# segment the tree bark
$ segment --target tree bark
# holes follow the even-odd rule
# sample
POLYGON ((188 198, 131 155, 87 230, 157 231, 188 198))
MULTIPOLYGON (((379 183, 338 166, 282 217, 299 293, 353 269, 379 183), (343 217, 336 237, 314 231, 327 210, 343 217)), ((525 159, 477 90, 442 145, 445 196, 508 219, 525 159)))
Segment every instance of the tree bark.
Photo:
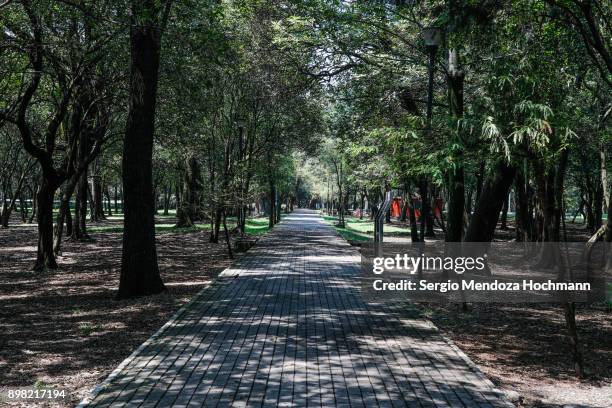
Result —
MULTIPOLYGON (((607 228, 605 237, 605 241, 608 242, 612 242, 612 205, 608 205, 607 224, 607 228)), ((612 189, 609 194, 609 202, 612 203, 612 189)), ((612 255, 611 253, 610 260, 611 262, 612 260, 612 255)), ((612 264, 612 262, 609 263, 612 264)))
POLYGON ((476 205, 465 235, 465 241, 470 242, 490 242, 493 238, 496 225, 499 217, 503 202, 514 179, 516 168, 502 161, 497 166, 493 177, 488 180, 484 186, 476 205))
POLYGON ((86 228, 87 202, 88 203, 87 195, 88 188, 87 177, 87 169, 79 176, 76 187, 75 202, 75 215, 72 230, 71 239, 79 241, 85 240, 89 240, 86 228))
POLYGON ((61 255, 61 244, 63 236, 64 226, 67 216, 70 211, 69 204, 76 185, 78 178, 74 175, 65 185, 61 195, 60 206, 57 217, 55 232, 54 253, 57 255, 61 255))
MULTIPOLYGON (((132 0, 132 8, 130 38, 131 48, 130 102, 123 148, 122 168, 124 211, 124 223, 123 246, 120 281, 117 298, 128 298, 159 293, 166 290, 160 275, 156 252, 152 166, 152 160, 158 75, 159 70, 162 26, 159 15, 162 11, 158 9, 158 2, 151 0, 132 0)), ((170 4, 167 0, 165 14, 167 18, 170 4)))
MULTIPOLYGON (((103 189, 100 174, 93 174, 95 175, 92 178, 92 187, 93 205, 93 209, 95 213, 95 217, 94 217, 96 221, 105 220, 106 218, 104 210, 103 195, 103 189)), ((97 169, 98 165, 96 164, 94 168, 95 173, 96 173, 100 170, 97 169)))
POLYGON ((606 165, 606 151, 604 143, 601 143, 600 146, 599 157, 600 171, 600 175, 602 186, 602 193, 604 201, 604 211, 608 211, 610 204, 608 189, 608 181, 606 165))
POLYGON ((178 222, 176 226, 183 227, 191 227, 198 221, 202 219, 200 202, 201 194, 201 175, 199 165, 195 156, 191 156, 187 158, 185 165, 185 173, 183 179, 183 185, 181 201, 181 205, 177 213, 178 222))
POLYGON ((532 222, 531 217, 531 212, 529 208, 529 204, 528 177, 524 170, 517 172, 515 184, 516 200, 515 222, 516 226, 516 240, 520 242, 527 242, 531 240, 531 226, 532 222))
POLYGON ((34 268, 35 271, 41 271, 49 269, 57 269, 57 265, 53 248, 53 207, 54 195, 58 185, 51 177, 44 177, 37 195, 38 244, 37 259, 34 268))
POLYGON ((275 216, 276 210, 276 188, 274 183, 271 179, 270 181, 269 200, 270 201, 269 228, 273 228, 275 222, 276 214, 275 216))

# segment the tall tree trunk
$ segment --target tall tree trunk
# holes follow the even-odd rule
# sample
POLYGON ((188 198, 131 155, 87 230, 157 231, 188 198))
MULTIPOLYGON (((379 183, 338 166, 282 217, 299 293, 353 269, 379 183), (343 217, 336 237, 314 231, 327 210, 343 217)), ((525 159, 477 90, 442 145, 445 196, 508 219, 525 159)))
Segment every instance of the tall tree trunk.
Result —
MULTIPOLYGON (((95 221, 105 220, 106 218, 104 211, 103 194, 103 188, 100 175, 99 174, 95 174, 92 178, 92 192, 95 216, 95 221)), ((99 171, 97 163, 94 167, 96 172, 97 173, 99 171)))
MULTIPOLYGON (((162 24, 158 2, 151 0, 132 0, 131 28, 130 33, 131 51, 130 100, 123 150, 122 166, 124 213, 123 247, 118 298, 127 298, 138 296, 156 294, 166 290, 160 276, 156 250, 152 169, 152 160, 158 75, 160 58, 162 24)), ((170 4, 170 0, 167 0, 164 11, 166 19, 170 4)))
POLYGON ((415 209, 411 192, 408 195, 409 220, 410 222, 411 242, 420 242, 415 209))
POLYGON ((23 223, 27 223, 28 213, 28 205, 27 200, 24 199, 23 194, 21 194, 19 199, 20 203, 20 209, 22 220, 23 223))
POLYGON ((193 226, 195 222, 202 219, 201 214, 200 202, 201 192, 201 174, 199 165, 195 156, 191 156, 187 158, 185 165, 185 171, 183 179, 183 185, 181 201, 181 205, 177 213, 178 223, 177 221, 177 226, 184 227, 189 227, 193 226))
MULTIPOLYGON (((608 205, 607 224, 605 239, 606 242, 612 242, 612 205, 608 205)), ((609 197, 608 202, 612 204, 612 188, 609 193, 609 197)), ((612 255, 611 253, 610 258, 609 266, 612 268, 612 255)))
POLYGON ((88 195, 88 187, 87 176, 88 178, 87 170, 84 170, 82 174, 79 176, 76 187, 75 202, 75 214, 72 231, 71 239, 79 241, 88 240, 90 239, 87 233, 86 222, 88 195))
POLYGON ((502 161, 497 166, 492 178, 489 179, 484 186, 476 205, 465 235, 465 241, 470 242, 490 242, 493 238, 495 229, 504 200, 513 182, 516 171, 514 167, 502 161))
POLYGON ((60 206, 57 217, 55 232, 54 253, 57 255, 61 255, 61 245, 63 236, 65 220, 70 212, 69 204, 79 177, 75 176, 71 177, 65 185, 62 192, 60 202, 60 206))
POLYGON ((276 188, 274 183, 271 179, 270 181, 270 185, 269 196, 270 205, 269 224, 269 228, 273 228, 274 224, 275 224, 276 202, 276 188))
POLYGON ((37 259, 33 270, 40 271, 50 269, 57 269, 57 265, 53 248, 53 204, 55 192, 58 186, 56 182, 47 177, 43 176, 43 179, 37 195, 38 246, 37 253, 37 259))
POLYGON ((421 197, 421 204, 420 227, 420 241, 424 241, 424 237, 434 237, 435 235, 433 229, 433 217, 431 213, 431 208, 429 196, 428 192, 429 184, 426 177, 422 176, 419 181, 419 193, 421 197))
POLYGON ((361 220, 363 219, 363 215, 365 204, 365 197, 366 193, 364 188, 361 192, 360 197, 360 204, 359 212, 360 216, 359 219, 361 220))
POLYGON ((104 192, 105 197, 106 195, 106 201, 107 213, 110 217, 111 216, 113 215, 112 208, 110 191, 110 187, 109 185, 105 185, 104 192))
POLYGON ((30 216, 29 223, 32 224, 37 215, 38 209, 38 194, 40 189, 40 185, 36 184, 34 188, 33 188, 31 192, 32 200, 32 213, 30 216))
POLYGON ((114 209, 116 214, 120 213, 119 212, 118 199, 119 194, 118 193, 118 187, 116 184, 114 187, 114 209))
POLYGON ((226 243, 228 250, 228 255, 230 259, 233 259, 233 255, 231 243, 231 239, 229 233, 226 220, 227 216, 225 210, 223 212, 223 222, 224 232, 226 243))
POLYGON ((515 202, 516 206, 515 216, 516 232, 516 240, 520 242, 527 242, 531 240, 531 212, 529 206, 528 175, 524 172, 528 169, 524 169, 517 172, 515 186, 516 198, 515 202))
POLYGON ((600 145, 599 156, 600 172, 600 176, 602 187, 602 192, 604 203, 604 211, 608 211, 610 204, 608 189, 608 181, 606 165, 606 153, 605 144, 602 142, 600 145))

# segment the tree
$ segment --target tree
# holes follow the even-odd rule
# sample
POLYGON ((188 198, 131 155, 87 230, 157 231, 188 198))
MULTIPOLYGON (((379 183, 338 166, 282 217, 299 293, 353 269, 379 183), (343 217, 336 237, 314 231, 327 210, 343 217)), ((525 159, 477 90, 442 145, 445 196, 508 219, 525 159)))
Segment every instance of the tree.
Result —
POLYGON ((152 160, 158 80, 162 34, 169 16, 172 1, 159 2, 152 0, 132 0, 130 37, 131 51, 131 62, 129 108, 124 141, 122 165, 124 204, 124 220, 123 247, 119 290, 117 296, 122 298, 155 294, 165 291, 165 287, 161 279, 157 259, 154 212, 155 208, 152 185, 152 160))

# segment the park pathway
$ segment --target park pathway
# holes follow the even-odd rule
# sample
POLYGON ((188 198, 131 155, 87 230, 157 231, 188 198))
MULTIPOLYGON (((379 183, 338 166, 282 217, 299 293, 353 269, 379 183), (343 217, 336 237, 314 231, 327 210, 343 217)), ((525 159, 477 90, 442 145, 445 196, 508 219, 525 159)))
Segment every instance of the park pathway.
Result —
POLYGON ((359 269, 360 255, 314 212, 300 209, 287 217, 211 285, 200 293, 117 369, 82 405, 101 407, 111 406, 176 407, 250 406, 385 407, 405 406, 424 407, 512 407, 463 353, 443 338, 432 324, 418 317, 406 307, 400 308, 389 305, 365 303, 360 296, 359 269))

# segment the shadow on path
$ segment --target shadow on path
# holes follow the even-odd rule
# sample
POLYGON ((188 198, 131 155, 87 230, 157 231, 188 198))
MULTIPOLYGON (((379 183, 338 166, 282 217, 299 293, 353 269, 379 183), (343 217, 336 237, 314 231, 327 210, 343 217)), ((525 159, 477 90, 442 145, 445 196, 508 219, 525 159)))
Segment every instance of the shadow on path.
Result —
POLYGON ((302 209, 288 216, 253 248, 183 309, 178 316, 144 344, 97 391, 89 406, 307 406, 401 406, 500 407, 512 406, 457 348, 446 342, 433 325, 408 308, 402 310, 383 304, 364 303, 359 292, 359 254, 352 248, 313 212, 302 209))

